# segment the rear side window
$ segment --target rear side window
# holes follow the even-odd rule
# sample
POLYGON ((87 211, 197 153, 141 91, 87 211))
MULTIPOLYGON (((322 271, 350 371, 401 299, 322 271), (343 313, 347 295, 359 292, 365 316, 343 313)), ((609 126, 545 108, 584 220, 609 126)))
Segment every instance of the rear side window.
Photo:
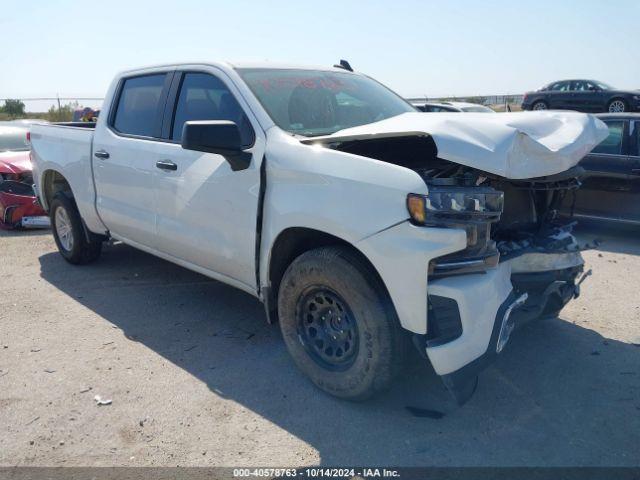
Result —
POLYGON ((161 105, 162 95, 166 74, 161 74, 133 77, 125 80, 119 98, 113 126, 117 131, 126 134, 150 137, 155 136, 156 131, 163 105, 161 105))
POLYGON ((209 73, 185 73, 182 83, 175 111, 171 138, 176 141, 181 141, 183 127, 186 121, 205 120, 226 120, 233 121, 239 127, 243 146, 246 148, 252 145, 254 141, 254 133, 249 121, 241 107, 231 92, 221 80, 209 73))
POLYGON ((607 121, 606 123, 609 129, 609 136, 592 150, 592 153, 609 154, 621 154, 624 128, 624 121, 607 121))

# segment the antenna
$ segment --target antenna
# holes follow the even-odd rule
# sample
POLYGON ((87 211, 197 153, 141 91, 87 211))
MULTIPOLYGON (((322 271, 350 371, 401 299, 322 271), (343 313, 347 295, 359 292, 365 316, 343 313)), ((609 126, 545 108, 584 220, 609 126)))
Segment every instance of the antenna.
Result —
POLYGON ((347 60, 341 59, 339 64, 335 64, 334 67, 339 68, 341 68, 348 71, 353 72, 353 69, 347 60))

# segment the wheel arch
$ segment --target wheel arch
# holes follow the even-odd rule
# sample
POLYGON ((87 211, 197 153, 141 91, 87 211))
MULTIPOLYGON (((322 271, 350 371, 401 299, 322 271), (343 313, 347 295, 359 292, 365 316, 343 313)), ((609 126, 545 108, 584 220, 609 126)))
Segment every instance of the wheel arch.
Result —
POLYGON ((42 173, 41 188, 41 199, 43 208, 47 211, 49 210, 52 200, 56 193, 63 192, 71 198, 73 198, 73 193, 69 182, 63 174, 54 169, 49 169, 42 173))
POLYGON ((335 235, 307 227, 289 227, 280 232, 271 246, 269 253, 267 276, 268 286, 262 288, 262 294, 270 324, 277 319, 277 298, 280 284, 286 270, 293 261, 305 252, 318 248, 332 246, 342 246, 351 252, 370 270, 375 282, 381 287, 390 307, 394 309, 390 295, 381 276, 373 264, 365 254, 353 244, 335 235))

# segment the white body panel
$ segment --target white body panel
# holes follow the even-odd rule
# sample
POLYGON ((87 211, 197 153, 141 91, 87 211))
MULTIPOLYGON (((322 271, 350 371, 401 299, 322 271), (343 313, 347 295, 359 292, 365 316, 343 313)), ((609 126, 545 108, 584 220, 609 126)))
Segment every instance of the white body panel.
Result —
POLYGON ((476 359, 486 352, 491 336, 497 311, 512 291, 510 262, 503 262, 496 269, 490 270, 484 274, 475 274, 451 277, 435 280, 429 285, 429 293, 454 299, 458 305, 463 331, 460 337, 443 345, 427 348, 427 354, 437 374, 442 375, 452 373, 476 359))
MULTIPOLYGON (((73 192, 78 208, 87 228, 97 233, 103 233, 107 230, 97 214, 95 202, 96 198, 93 177, 91 157, 92 153, 92 140, 94 133, 93 129, 67 127, 45 124, 33 124, 31 128, 31 153, 33 161, 33 173, 37 192, 42 192, 44 177, 44 173, 51 170, 60 173, 69 183, 73 192)), ((43 208, 48 209, 46 199, 39 195, 43 208)))
POLYGON ((411 113, 303 142, 277 127, 230 64, 167 65, 123 74, 150 73, 178 69, 214 72, 228 84, 257 133, 249 168, 234 172, 220 155, 183 150, 177 143, 123 137, 110 130, 106 122, 119 77, 113 82, 97 125, 93 146, 91 129, 34 125, 32 139, 37 188, 42 191, 43 172, 53 170, 67 178, 87 228, 97 233, 111 232, 113 236, 134 246, 259 296, 262 287, 269 286, 269 264, 278 235, 290 228, 305 228, 327 233, 353 245, 368 258, 386 286, 403 328, 420 335, 427 332, 427 292, 454 298, 459 304, 464 329, 462 337, 427 352, 438 374, 450 373, 474 360, 486 350, 496 313, 511 291, 509 262, 488 273, 436 280, 427 285, 429 260, 466 248, 466 236, 464 230, 415 227, 409 223, 405 201, 408 193, 427 194, 427 185, 414 170, 312 144, 350 139, 413 134, 432 135, 441 158, 511 178, 524 178, 555 174, 572 166, 607 134, 602 123, 587 115, 562 112, 515 114, 439 114, 411 113), (260 168, 264 158, 266 179, 259 258, 256 266, 256 233, 260 186, 260 168), (159 170, 154 164, 159 160, 171 160, 179 166, 175 172, 159 170), (109 159, 92 158, 97 149, 109 151, 109 159))
POLYGON ((107 151, 110 156, 107 160, 93 157, 96 192, 96 208, 102 220, 111 232, 151 248, 156 248, 155 222, 156 216, 156 208, 153 178, 156 173, 155 163, 162 158, 161 143, 149 140, 121 137, 116 135, 107 128, 97 127, 94 139, 94 151, 107 151))

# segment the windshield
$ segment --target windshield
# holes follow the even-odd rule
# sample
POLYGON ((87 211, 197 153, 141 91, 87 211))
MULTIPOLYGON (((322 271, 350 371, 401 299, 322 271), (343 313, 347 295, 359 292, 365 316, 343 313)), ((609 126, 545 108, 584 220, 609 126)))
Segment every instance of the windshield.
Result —
POLYGON ((12 127, 0 127, 0 152, 9 151, 26 151, 30 149, 27 143, 26 132, 28 132, 24 129, 12 127))
POLYGON ((390 90, 370 78, 349 73, 317 70, 283 69, 238 69, 239 73, 275 123, 281 128, 292 133, 305 136, 327 135, 343 129, 379 121, 407 112, 416 112, 415 108, 390 90))

